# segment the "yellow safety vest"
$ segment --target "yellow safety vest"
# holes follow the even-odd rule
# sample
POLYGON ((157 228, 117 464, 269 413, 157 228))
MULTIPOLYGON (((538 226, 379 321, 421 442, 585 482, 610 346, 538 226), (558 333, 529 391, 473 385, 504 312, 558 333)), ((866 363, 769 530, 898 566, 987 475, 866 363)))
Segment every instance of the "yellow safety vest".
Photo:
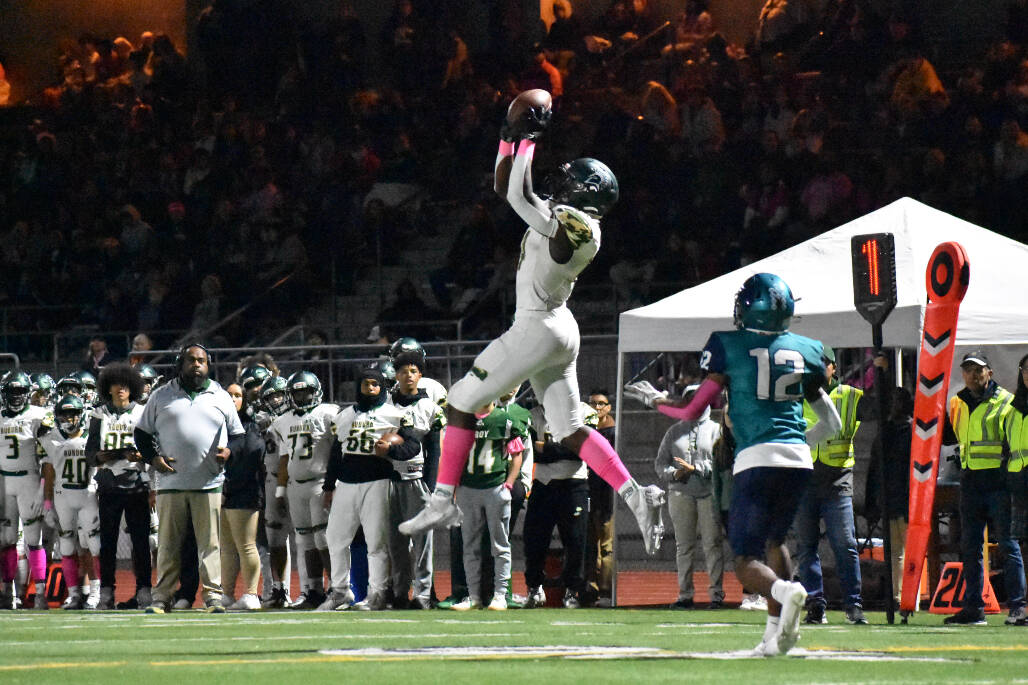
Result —
MULTIPOLYGON (((840 431, 833 437, 819 443, 811 449, 812 458, 815 463, 819 461, 828 466, 840 468, 852 468, 855 463, 853 444, 853 438, 860 424, 857 418, 857 406, 863 394, 862 390, 851 386, 840 384, 830 391, 829 397, 839 413, 842 423, 840 431)), ((803 414, 808 429, 818 422, 818 418, 806 400, 803 404, 803 414)))
POLYGON ((1011 412, 1008 433, 1008 441, 1010 452, 1010 458, 1008 462, 1008 472, 1019 472, 1028 466, 1028 417, 1016 409, 1011 412))
POLYGON ((996 469, 1002 467, 1004 456, 1004 445, 1008 443, 1008 423, 1014 410, 1011 404, 1014 395, 998 386, 996 392, 989 398, 981 402, 974 410, 970 412, 968 405, 957 395, 950 399, 950 420, 960 446, 960 460, 963 469, 976 470, 996 469))

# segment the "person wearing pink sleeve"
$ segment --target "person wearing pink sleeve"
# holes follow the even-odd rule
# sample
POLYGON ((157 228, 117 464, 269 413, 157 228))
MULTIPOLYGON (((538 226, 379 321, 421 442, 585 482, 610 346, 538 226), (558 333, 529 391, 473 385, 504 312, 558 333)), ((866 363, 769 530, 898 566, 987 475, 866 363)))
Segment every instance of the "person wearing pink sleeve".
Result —
POLYGON ((419 514, 399 526, 404 535, 436 526, 456 526, 462 513, 452 499, 475 439, 475 411, 528 378, 555 440, 580 458, 619 493, 637 518, 648 554, 658 550, 663 533, 660 509, 665 500, 664 492, 654 484, 643 488, 630 475, 613 447, 597 432, 586 427, 582 419, 576 365, 580 341, 577 322, 566 304, 577 278, 600 250, 600 219, 615 205, 619 193, 617 179, 605 163, 583 157, 559 166, 549 199, 541 199, 532 189, 532 164, 538 139, 552 116, 548 105, 526 107, 518 120, 505 122, 496 160, 494 188, 526 223, 516 275, 516 309, 513 325, 477 356, 470 371, 452 387, 448 395, 447 422, 435 492, 419 514))

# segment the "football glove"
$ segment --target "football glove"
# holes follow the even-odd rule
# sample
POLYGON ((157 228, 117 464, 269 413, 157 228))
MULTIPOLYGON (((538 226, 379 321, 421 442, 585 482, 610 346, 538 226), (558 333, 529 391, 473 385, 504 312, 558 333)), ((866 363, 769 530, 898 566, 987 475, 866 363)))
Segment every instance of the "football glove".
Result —
POLYGON ((647 381, 641 380, 626 385, 624 392, 625 397, 639 401, 649 408, 653 408, 655 400, 659 399, 666 399, 668 395, 667 391, 659 391, 647 381))
POLYGON ((48 501, 50 505, 48 509, 44 504, 43 520, 49 528, 60 531, 59 521, 57 513, 52 503, 48 501))
POLYGON ((524 114, 513 123, 504 118, 500 131, 500 138, 507 142, 515 142, 519 140, 538 140, 548 127, 552 117, 552 110, 537 107, 526 110, 524 114))

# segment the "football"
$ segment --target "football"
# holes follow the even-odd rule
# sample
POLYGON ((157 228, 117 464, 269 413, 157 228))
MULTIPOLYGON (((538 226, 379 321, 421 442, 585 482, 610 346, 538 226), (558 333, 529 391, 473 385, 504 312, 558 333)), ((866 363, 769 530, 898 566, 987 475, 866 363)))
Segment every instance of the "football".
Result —
POLYGON ((405 442, 401 436, 394 432, 390 432, 382 435, 377 442, 382 443, 388 446, 401 445, 405 442))
POLYGON ((552 97, 548 91, 541 89, 532 89, 520 92, 510 104, 505 118, 509 124, 514 125, 522 121, 528 116, 532 116, 533 110, 535 113, 534 118, 538 118, 544 113, 547 118, 552 108, 552 97))

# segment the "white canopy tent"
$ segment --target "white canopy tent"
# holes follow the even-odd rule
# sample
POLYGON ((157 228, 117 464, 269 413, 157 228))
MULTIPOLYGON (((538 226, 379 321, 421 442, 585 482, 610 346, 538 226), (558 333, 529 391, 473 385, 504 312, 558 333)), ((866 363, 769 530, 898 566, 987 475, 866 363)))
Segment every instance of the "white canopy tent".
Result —
MULTIPOLYGON (((733 329, 732 313, 735 294, 748 276, 761 272, 774 273, 785 279, 798 299, 791 330, 836 347, 863 347, 871 345, 871 326, 854 310, 850 242, 853 235, 888 232, 895 236, 898 303, 882 328, 886 347, 918 348, 926 300, 925 272, 929 258, 938 244, 953 240, 964 246, 970 265, 970 284, 960 310, 954 367, 966 349, 982 347, 989 356, 998 382, 1012 390, 1017 359, 1028 350, 1028 246, 905 197, 885 207, 772 256, 646 306, 620 314, 619 361, 629 352, 701 351, 711 331, 733 329)), ((955 375, 951 387, 960 388, 960 374, 955 375)), ((623 381, 619 362, 619 385, 623 381)))

